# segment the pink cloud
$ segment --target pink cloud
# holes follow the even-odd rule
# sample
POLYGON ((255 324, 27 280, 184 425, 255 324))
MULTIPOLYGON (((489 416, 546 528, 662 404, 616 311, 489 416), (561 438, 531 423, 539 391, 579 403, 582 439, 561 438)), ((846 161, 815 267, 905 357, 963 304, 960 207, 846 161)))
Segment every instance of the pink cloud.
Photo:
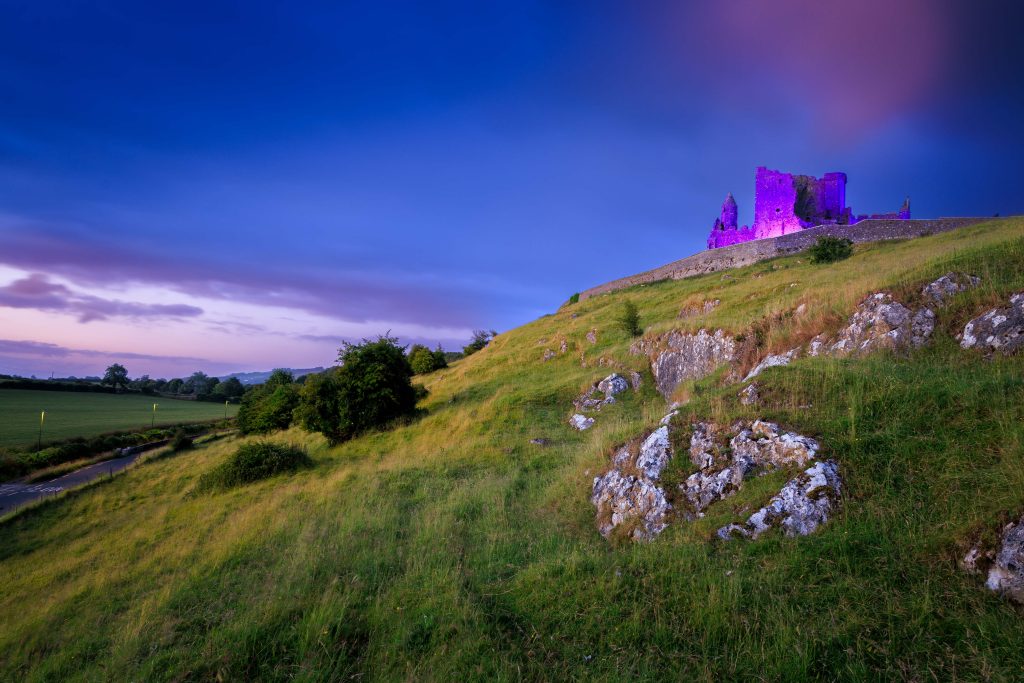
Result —
POLYGON ((686 18, 684 50, 692 60, 707 68, 705 75, 744 101, 754 111, 795 97, 812 112, 817 131, 833 139, 848 135, 856 136, 909 110, 935 92, 952 51, 949 10, 943 4, 927 0, 859 0, 855 2, 823 2, 819 0, 730 0, 726 2, 703 3, 686 18))
POLYGON ((196 317, 204 313, 201 308, 184 304, 149 304, 108 299, 75 292, 64 285, 50 281, 45 274, 33 273, 27 277, 13 282, 0 288, 0 307, 19 308, 64 313, 77 316, 80 323, 113 318, 149 319, 158 318, 170 318, 175 319, 196 317))

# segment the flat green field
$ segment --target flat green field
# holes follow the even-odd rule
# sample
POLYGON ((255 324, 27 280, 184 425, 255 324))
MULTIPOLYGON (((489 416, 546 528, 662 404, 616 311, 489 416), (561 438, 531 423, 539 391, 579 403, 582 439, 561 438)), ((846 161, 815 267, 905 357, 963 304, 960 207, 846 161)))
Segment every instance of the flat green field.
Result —
MULTIPOLYGON (((153 404, 157 402, 156 425, 169 425, 223 418, 225 413, 224 404, 153 397, 134 394, 115 394, 9 389, 0 389, 0 447, 23 446, 35 442, 38 437, 41 410, 46 412, 43 436, 43 442, 65 439, 79 436, 87 437, 113 431, 150 427, 153 417, 153 404)), ((237 413, 238 405, 229 405, 227 415, 232 417, 237 413)))

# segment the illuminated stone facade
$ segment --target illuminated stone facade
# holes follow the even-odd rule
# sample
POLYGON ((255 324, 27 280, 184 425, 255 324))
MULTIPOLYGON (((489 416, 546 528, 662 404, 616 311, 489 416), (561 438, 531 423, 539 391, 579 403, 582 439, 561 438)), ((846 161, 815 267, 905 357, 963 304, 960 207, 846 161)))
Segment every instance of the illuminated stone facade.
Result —
POLYGON ((739 227, 737 206, 731 192, 727 197, 708 239, 708 249, 718 248, 752 240, 781 236, 819 225, 849 225, 867 218, 910 219, 909 197, 898 212, 855 217, 846 203, 846 174, 838 172, 827 173, 821 178, 804 175, 796 175, 760 167, 756 171, 754 225, 739 227))

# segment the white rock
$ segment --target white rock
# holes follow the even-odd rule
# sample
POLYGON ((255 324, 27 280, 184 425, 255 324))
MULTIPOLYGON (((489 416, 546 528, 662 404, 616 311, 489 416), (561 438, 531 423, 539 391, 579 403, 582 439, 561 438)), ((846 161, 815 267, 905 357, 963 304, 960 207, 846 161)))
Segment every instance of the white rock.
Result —
POLYGON ((580 414, 574 414, 570 419, 570 423, 576 430, 583 431, 592 427, 595 421, 594 419, 580 414))
POLYGON ((770 355, 761 360, 747 375, 743 381, 748 381, 757 376, 767 368, 787 365, 793 360, 799 356, 800 350, 798 347, 781 354, 774 355, 770 355))

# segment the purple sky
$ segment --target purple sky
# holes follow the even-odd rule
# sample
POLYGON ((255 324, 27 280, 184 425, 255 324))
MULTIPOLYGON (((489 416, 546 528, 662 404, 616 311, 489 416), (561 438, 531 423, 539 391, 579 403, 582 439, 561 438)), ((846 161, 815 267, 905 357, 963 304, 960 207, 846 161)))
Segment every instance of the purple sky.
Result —
POLYGON ((0 273, 0 373, 98 375, 110 361, 124 361, 132 375, 168 376, 331 364, 340 341, 392 331, 403 339, 460 348, 474 328, 508 329, 554 309, 573 292, 699 251, 727 191, 738 198, 741 223, 750 223, 755 166, 817 174, 835 170, 849 173, 848 203, 861 214, 895 210, 909 193, 916 217, 1023 212, 1024 84, 1019 37, 1024 17, 1019 3, 865 0, 843 4, 810 0, 703 2, 516 2, 354 3, 4 3, 0 28, 0 273))

